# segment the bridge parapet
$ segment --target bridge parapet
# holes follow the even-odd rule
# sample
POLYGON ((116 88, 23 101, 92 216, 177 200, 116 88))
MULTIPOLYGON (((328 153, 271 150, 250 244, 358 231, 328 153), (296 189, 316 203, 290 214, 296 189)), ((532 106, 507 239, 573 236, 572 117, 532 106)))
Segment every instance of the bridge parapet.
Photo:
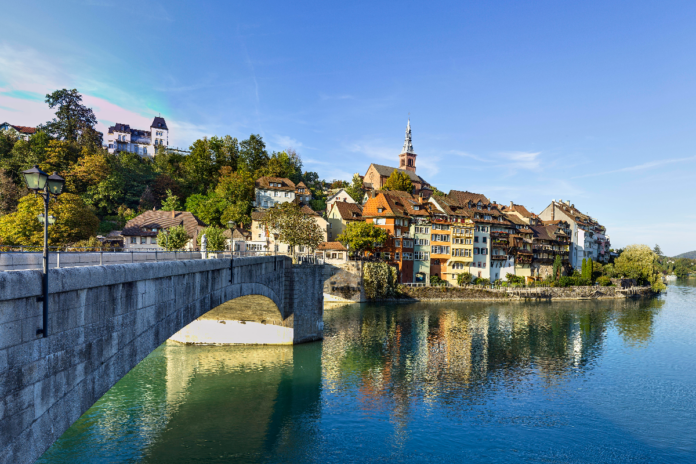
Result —
POLYGON ((322 311, 323 305, 321 266, 292 266, 290 258, 282 256, 164 262, 83 267, 50 270, 49 289, 49 338, 37 338, 36 329, 41 327, 41 304, 36 300, 41 294, 41 273, 37 271, 0 272, 0 462, 33 462, 86 410, 133 367, 167 339, 206 312, 227 301, 246 295, 261 295, 272 299, 285 319, 293 318, 294 343, 321 339, 323 335, 322 311))

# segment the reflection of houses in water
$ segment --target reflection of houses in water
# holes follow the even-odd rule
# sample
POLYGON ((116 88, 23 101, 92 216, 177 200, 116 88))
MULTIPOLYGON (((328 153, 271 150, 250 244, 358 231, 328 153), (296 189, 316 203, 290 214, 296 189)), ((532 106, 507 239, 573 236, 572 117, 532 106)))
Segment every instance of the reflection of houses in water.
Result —
MULTIPOLYGON (((613 304, 598 306, 592 302, 570 302, 563 306, 529 305, 449 304, 446 310, 425 304, 417 304, 395 308, 364 306, 359 310, 343 313, 339 319, 348 319, 352 322, 341 321, 342 326, 359 329, 360 334, 338 332, 323 342, 332 354, 327 360, 336 365, 331 370, 331 384, 337 389, 350 376, 349 386, 358 382, 363 399, 370 408, 379 405, 385 396, 395 399, 404 398, 404 404, 420 397, 428 401, 450 394, 486 394, 492 382, 517 382, 528 376, 539 376, 549 381, 557 381, 569 375, 580 375, 592 365, 592 361, 601 351, 613 304), (352 366, 346 370, 339 368, 340 364, 352 366), (340 348, 328 348, 333 344, 340 344, 340 348)), ((325 361, 324 372, 331 367, 325 361)))

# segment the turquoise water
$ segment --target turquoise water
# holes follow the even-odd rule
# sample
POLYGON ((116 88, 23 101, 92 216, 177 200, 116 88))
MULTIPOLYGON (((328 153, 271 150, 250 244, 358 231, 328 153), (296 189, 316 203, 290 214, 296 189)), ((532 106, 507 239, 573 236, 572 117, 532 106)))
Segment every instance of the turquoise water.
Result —
POLYGON ((81 417, 39 461, 45 463, 304 462, 696 462, 696 287, 680 282, 657 300, 520 304, 449 303, 397 305, 364 304, 325 310, 325 342, 289 347, 197 347, 166 344, 158 348, 81 417))

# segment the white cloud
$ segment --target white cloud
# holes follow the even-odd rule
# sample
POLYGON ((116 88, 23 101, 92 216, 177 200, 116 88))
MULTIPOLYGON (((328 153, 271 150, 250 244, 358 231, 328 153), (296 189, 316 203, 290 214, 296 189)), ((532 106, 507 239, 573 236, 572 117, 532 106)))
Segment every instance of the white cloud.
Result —
POLYGON ((516 168, 528 170, 536 170, 540 168, 540 159, 541 152, 521 152, 504 152, 499 155, 507 162, 503 165, 512 169, 516 168))

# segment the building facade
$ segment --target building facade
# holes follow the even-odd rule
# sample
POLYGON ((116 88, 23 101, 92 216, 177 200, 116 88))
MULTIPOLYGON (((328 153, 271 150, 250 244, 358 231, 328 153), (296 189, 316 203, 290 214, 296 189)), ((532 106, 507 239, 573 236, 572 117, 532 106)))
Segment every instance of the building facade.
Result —
POLYGON ((167 125, 165 119, 161 117, 155 117, 149 130, 132 129, 128 124, 117 123, 113 126, 109 127, 104 142, 105 146, 110 153, 127 152, 135 153, 141 156, 148 156, 153 157, 159 147, 163 147, 167 148, 169 144, 169 134, 167 125))
POLYGON ((363 207, 353 202, 353 203, 341 201, 332 203, 332 204, 327 215, 328 227, 328 241, 336 240, 338 236, 342 233, 348 225, 353 222, 362 222, 363 220, 362 213, 363 207))
POLYGON ((124 249, 128 251, 166 250, 157 244, 157 236, 162 231, 166 232, 170 228, 182 225, 190 239, 184 249, 189 250, 197 249, 197 241, 199 234, 208 226, 189 211, 159 211, 147 211, 128 221, 120 234, 124 239, 124 249))
POLYGON ((13 125, 9 123, 5 122, 5 123, 0 124, 0 131, 6 131, 12 134, 16 137, 28 141, 31 136, 36 133, 36 128, 32 127, 13 125))

